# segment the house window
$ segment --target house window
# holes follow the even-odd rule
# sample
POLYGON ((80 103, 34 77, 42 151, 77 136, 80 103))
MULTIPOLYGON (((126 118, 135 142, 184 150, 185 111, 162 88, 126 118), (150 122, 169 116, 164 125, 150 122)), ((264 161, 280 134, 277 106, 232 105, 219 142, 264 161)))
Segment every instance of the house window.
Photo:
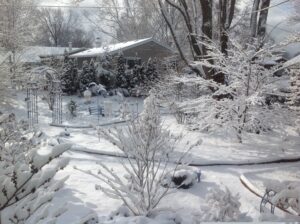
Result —
POLYGON ((128 67, 128 69, 132 69, 135 65, 141 65, 141 58, 137 57, 128 57, 124 58, 126 59, 126 64, 128 67))

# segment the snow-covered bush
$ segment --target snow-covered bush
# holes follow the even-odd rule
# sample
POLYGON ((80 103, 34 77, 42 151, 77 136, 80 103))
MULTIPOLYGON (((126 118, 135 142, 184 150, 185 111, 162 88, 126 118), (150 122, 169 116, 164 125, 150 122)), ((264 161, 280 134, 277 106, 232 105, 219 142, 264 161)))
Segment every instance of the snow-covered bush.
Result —
POLYGON ((86 86, 91 83, 96 81, 96 71, 93 59, 90 63, 90 64, 86 61, 83 62, 82 70, 79 78, 80 84, 80 91, 82 92, 84 91, 86 86))
MULTIPOLYGON (((154 95, 150 95, 145 101, 144 110, 138 119, 133 121, 126 127, 115 129, 100 129, 99 132, 101 137, 109 141, 119 148, 127 158, 122 160, 121 164, 126 174, 125 178, 104 164, 100 163, 101 167, 97 174, 89 171, 83 171, 103 181, 97 188, 113 198, 117 198, 123 201, 124 205, 131 211, 133 215, 150 215, 153 210, 157 207, 160 202, 167 194, 169 189, 162 186, 163 179, 166 173, 176 170, 179 162, 182 161, 184 155, 177 159, 171 160, 176 142, 177 144, 181 137, 174 137, 168 131, 163 129, 161 122, 159 108, 154 95)), ((198 142, 193 145, 187 144, 187 151, 200 143, 198 142)))
POLYGON ((115 73, 111 70, 107 69, 104 68, 105 62, 100 62, 97 67, 96 70, 96 72, 97 82, 105 86, 107 90, 114 88, 116 84, 116 77, 115 73))
POLYGON ((158 79, 158 75, 157 64, 156 59, 149 59, 147 63, 140 65, 138 61, 134 62, 133 66, 129 68, 126 64, 126 60, 122 54, 120 54, 117 59, 116 80, 116 86, 120 88, 124 88, 128 89, 131 93, 131 95, 139 96, 140 95, 147 95, 153 85, 158 79))
POLYGON ((267 69, 260 63, 274 54, 275 47, 266 45, 258 51, 255 45, 242 46, 234 40, 231 40, 228 55, 224 55, 219 49, 219 45, 213 42, 204 43, 210 50, 208 54, 208 58, 194 63, 200 70, 202 66, 214 70, 216 74, 221 73, 225 75, 226 84, 220 84, 202 77, 195 77, 188 75, 174 78, 167 86, 171 83, 174 87, 170 89, 164 88, 166 93, 164 95, 169 96, 169 103, 172 96, 177 110, 181 111, 184 116, 182 120, 188 124, 191 129, 197 129, 203 131, 217 131, 224 129, 229 130, 234 133, 241 143, 244 131, 258 134, 276 129, 282 129, 283 124, 289 121, 289 114, 288 109, 278 103, 270 105, 266 104, 266 94, 273 92, 275 81, 280 78, 274 76, 277 66, 267 69), (196 88, 195 94, 190 94, 189 87, 191 84, 196 88), (177 89, 175 83, 179 84, 177 89))
POLYGON ((131 95, 139 96, 140 95, 145 95, 145 96, 149 94, 149 92, 158 81, 159 79, 157 62, 156 59, 153 59, 149 58, 148 62, 145 64, 139 65, 135 65, 135 66, 132 71, 131 86, 132 90, 131 91, 131 95))
POLYGON ((88 87, 89 89, 92 94, 92 95, 96 96, 94 95, 101 95, 106 96, 107 94, 107 92, 104 86, 100 84, 97 84, 94 82, 90 83, 89 82, 88 87))
POLYGON ((62 91, 69 94, 73 94, 77 91, 79 86, 78 79, 78 70, 76 65, 73 60, 74 59, 69 59, 67 56, 64 61, 62 74, 60 78, 61 81, 62 91))
POLYGON ((126 74, 126 61, 122 53, 118 56, 117 61, 116 78, 116 83, 117 87, 123 88, 127 88, 128 86, 128 81, 129 81, 126 74))
POLYGON ((269 105, 266 102, 266 95, 274 90, 274 82, 280 78, 273 76, 279 65, 266 69, 261 62, 273 55, 278 48, 265 44, 264 47, 257 50, 257 46, 253 45, 242 46, 236 40, 231 40, 231 48, 226 55, 222 54, 219 49, 217 44, 211 43, 206 46, 210 48, 209 58, 213 60, 213 65, 208 59, 195 64, 209 67, 225 75, 226 85, 219 85, 212 95, 201 97, 189 103, 193 104, 198 103, 198 107, 199 115, 196 119, 200 121, 200 127, 207 129, 214 129, 222 127, 230 128, 235 131, 239 141, 242 142, 242 135, 244 131, 258 134, 278 128, 282 128, 282 123, 286 122, 289 118, 283 116, 288 114, 287 110, 283 114, 284 108, 280 103, 269 105))
POLYGON ((239 218, 241 214, 240 209, 241 203, 239 202, 239 198, 240 198, 238 194, 234 196, 234 195, 230 194, 232 193, 226 188, 224 192, 223 190, 218 188, 219 189, 213 189, 207 194, 206 199, 206 205, 202 207, 202 214, 201 221, 222 222, 231 222, 239 220, 239 218))
MULTIPOLYGON (((66 178, 59 180, 51 180, 57 171, 65 167, 67 160, 57 158, 72 146, 68 144, 58 145, 52 148, 44 146, 42 141, 38 141, 39 134, 35 134, 27 130, 27 125, 23 122, 17 122, 13 114, 7 115, 5 114, 0 116, 0 202, 0 219, 4 211, 6 215, 5 223, 24 223, 38 210, 47 210, 46 204, 53 198, 53 194, 62 186, 66 178)), ((40 212, 35 218, 37 223, 46 217, 48 212, 40 212)))
POLYGON ((281 183, 277 183, 271 182, 267 184, 267 188, 270 189, 274 190, 276 193, 274 197, 272 197, 271 202, 272 203, 277 206, 286 209, 290 208, 294 210, 296 214, 300 215, 300 182, 281 183))

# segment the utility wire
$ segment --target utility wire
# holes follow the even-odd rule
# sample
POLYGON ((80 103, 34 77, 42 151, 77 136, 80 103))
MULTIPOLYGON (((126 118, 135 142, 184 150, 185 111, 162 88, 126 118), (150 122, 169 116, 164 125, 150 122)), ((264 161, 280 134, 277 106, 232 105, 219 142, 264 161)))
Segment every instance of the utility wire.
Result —
MULTIPOLYGON (((85 9, 128 9, 133 8, 138 9, 142 9, 142 7, 133 7, 115 6, 87 6, 69 5, 31 5, 26 5, 23 7, 29 7, 48 8, 66 8, 85 9)), ((293 0, 284 0, 284 1, 270 6, 266 8, 254 11, 249 12, 249 14, 253 13, 254 12, 259 12, 273 8, 279 6, 288 2, 295 1, 293 0)), ((0 4, 0 6, 10 6, 7 4, 0 4)))
MULTIPOLYGON (((25 5, 21 7, 25 7, 32 8, 30 7, 45 8, 66 8, 83 9, 116 9, 133 9, 131 8, 139 9, 143 9, 140 7, 127 7, 119 6, 121 7, 104 6, 79 6, 73 5, 75 6, 69 5, 25 5)), ((11 5, 5 4, 0 4, 0 6, 9 6, 11 5)))

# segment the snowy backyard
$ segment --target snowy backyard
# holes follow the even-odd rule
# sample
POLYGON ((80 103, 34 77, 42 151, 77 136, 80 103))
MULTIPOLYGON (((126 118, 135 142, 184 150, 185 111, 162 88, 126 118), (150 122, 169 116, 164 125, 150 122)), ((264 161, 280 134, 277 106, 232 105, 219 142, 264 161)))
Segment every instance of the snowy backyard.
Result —
MULTIPOLYGON (((194 180, 191 189, 170 189, 170 195, 166 196, 155 210, 154 220, 140 217, 129 219, 124 218, 122 212, 110 221, 111 214, 123 204, 120 200, 111 198, 104 193, 96 189, 95 185, 103 183, 98 179, 79 170, 97 171, 100 167, 97 163, 101 162, 112 169, 121 176, 125 175, 122 163, 127 163, 121 150, 97 134, 98 125, 105 124, 104 128, 115 126, 124 127, 126 123, 117 123, 123 119, 116 117, 100 117, 98 122, 98 116, 88 114, 88 107, 94 104, 110 101, 117 112, 121 104, 117 97, 93 97, 91 104, 85 104, 84 99, 73 95, 72 100, 77 102, 82 113, 87 112, 78 118, 69 118, 67 111, 63 116, 65 125, 70 128, 51 126, 51 114, 45 101, 39 100, 39 128, 45 135, 47 147, 51 148, 58 144, 71 143, 72 147, 67 151, 63 153, 61 157, 69 159, 69 164, 54 177, 60 179, 69 176, 62 188, 54 194, 49 211, 50 213, 59 207, 64 207, 68 210, 56 219, 56 223, 82 223, 93 218, 100 223, 127 223, 177 223, 177 219, 182 223, 196 223, 203 219, 203 206, 207 205, 206 197, 211 190, 229 189, 234 194, 238 194, 240 203, 240 213, 235 221, 265 221, 260 212, 260 201, 265 189, 264 184, 271 180, 280 182, 291 181, 299 181, 300 173, 298 168, 300 164, 300 139, 298 135, 291 127, 284 137, 279 133, 270 136, 264 135, 249 134, 246 141, 242 144, 238 143, 227 133, 211 135, 188 130, 185 126, 177 123, 173 115, 165 112, 162 116, 162 121, 164 128, 170 130, 173 135, 185 134, 175 149, 174 158, 187 150, 184 144, 187 141, 195 142, 201 139, 202 143, 187 153, 186 158, 188 166, 185 165, 181 168, 193 174, 201 171, 200 183, 194 180), (118 122, 114 125, 110 123, 118 122)), ((20 91, 12 96, 13 108, 7 108, 12 111, 21 119, 27 119, 25 99, 25 91, 20 91)), ((277 208, 276 213, 277 217, 270 217, 266 216, 266 220, 298 220, 277 208)), ((140 112, 143 108, 143 99, 127 98, 128 104, 135 105, 131 110, 136 111, 136 103, 139 104, 140 112)), ((71 99, 65 95, 62 106, 67 107, 66 103, 71 99)), ((125 216, 129 212, 125 209, 125 216)), ((207 218, 206 221, 215 220, 207 218)))
POLYGON ((0 224, 196 224, 207 222, 300 222, 300 3, 295 0, 198 0, 54 0, 48 1, 22 0, 0 1, 0 224))

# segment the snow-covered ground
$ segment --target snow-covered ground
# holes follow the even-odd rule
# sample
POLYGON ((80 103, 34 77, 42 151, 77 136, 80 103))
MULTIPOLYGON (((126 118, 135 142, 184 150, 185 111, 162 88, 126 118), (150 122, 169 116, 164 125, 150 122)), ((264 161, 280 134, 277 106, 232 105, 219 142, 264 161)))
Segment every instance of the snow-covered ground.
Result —
MULTIPOLYGON (((157 209, 166 213, 171 213, 181 217, 184 223, 195 223, 199 218, 201 207, 205 202, 205 197, 211 188, 227 188, 234 194, 240 194, 241 210, 244 214, 239 221, 258 221, 260 216, 259 208, 260 198, 244 187, 240 180, 241 174, 254 173, 263 173, 267 170, 277 170, 266 178, 275 179, 280 176, 280 180, 289 180, 290 176, 294 173, 296 168, 289 169, 289 166, 300 167, 300 162, 288 163, 280 163, 253 165, 240 165, 245 163, 268 162, 280 159, 291 159, 300 158, 300 138, 292 129, 288 130, 289 135, 276 134, 270 135, 249 135, 243 144, 238 143, 224 133, 213 136, 196 132, 190 132, 183 125, 178 125, 172 115, 163 115, 163 122, 166 128, 170 129, 173 134, 184 134, 184 140, 195 141, 202 139, 203 143, 197 148, 190 152, 188 156, 193 164, 198 164, 203 166, 194 169, 202 169, 201 181, 188 190, 177 189, 165 198, 157 209), (231 165, 211 165, 213 164, 233 164, 231 165)), ((121 158, 110 155, 120 155, 121 151, 104 139, 99 139, 95 128, 75 129, 68 129, 70 137, 60 137, 59 133, 65 129, 58 127, 50 126, 51 120, 51 114, 45 102, 40 100, 39 105, 39 126, 49 137, 58 138, 62 141, 74 143, 72 150, 64 153, 63 157, 71 158, 68 166, 57 174, 57 178, 70 175, 62 189, 58 191, 52 203, 54 208, 64 205, 69 209, 58 219, 58 223, 79 223, 82 219, 93 216, 98 216, 101 223, 114 223, 108 219, 110 214, 121 206, 121 201, 110 198, 100 191, 96 191, 95 184, 99 184, 98 180, 77 170, 74 166, 80 169, 95 171, 100 167, 96 164, 100 161, 120 174, 125 173, 120 163, 121 158)), ((71 119, 64 114, 64 124, 89 125, 98 125, 98 116, 88 114, 88 109, 90 105, 84 104, 84 99, 76 97, 63 97, 64 112, 68 102, 72 99, 78 103, 79 107, 78 117, 71 119)), ((15 112, 17 117, 26 119, 25 92, 12 95, 12 107, 1 108, 2 111, 15 112)), ((118 111, 121 104, 121 100, 116 97, 100 98, 98 100, 112 102, 114 111, 118 111)), ((142 99, 127 98, 128 103, 138 110, 142 110, 142 99)), ((100 123, 105 123, 119 118, 117 116, 111 118, 101 117, 100 123)), ((125 221, 121 223, 149 223, 146 219, 141 218, 139 222, 125 221)), ((184 145, 179 144, 176 148, 177 153, 185 151, 184 145)), ((277 209, 276 214, 282 218, 285 214, 277 209)), ((97 97, 93 97, 91 105, 97 105, 97 97)), ((296 177, 299 181, 299 173, 296 177)), ((171 221, 165 223, 176 223, 171 221)))

